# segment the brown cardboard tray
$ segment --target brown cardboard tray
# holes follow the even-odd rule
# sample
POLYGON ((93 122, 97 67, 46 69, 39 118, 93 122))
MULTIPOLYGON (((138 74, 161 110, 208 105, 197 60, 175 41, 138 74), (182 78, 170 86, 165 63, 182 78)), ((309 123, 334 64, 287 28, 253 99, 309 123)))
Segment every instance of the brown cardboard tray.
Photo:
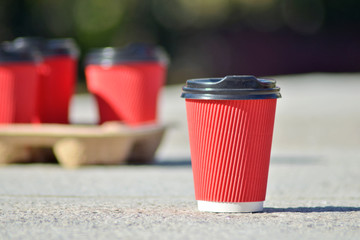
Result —
POLYGON ((134 127, 129 127, 117 122, 109 122, 101 125, 83 125, 49 124, 20 124, 0 125, 0 164, 42 162, 58 161, 64 168, 74 168, 85 165, 137 163, 152 163, 155 153, 164 135, 166 128, 164 125, 145 125, 134 127))

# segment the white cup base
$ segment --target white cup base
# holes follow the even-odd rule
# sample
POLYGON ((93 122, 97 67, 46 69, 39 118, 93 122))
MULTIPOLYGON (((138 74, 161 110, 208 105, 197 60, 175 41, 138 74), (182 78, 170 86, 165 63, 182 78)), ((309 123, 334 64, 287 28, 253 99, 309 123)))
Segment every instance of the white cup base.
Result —
POLYGON ((259 212, 263 210, 263 201, 257 202, 220 202, 204 201, 200 201, 199 199, 198 203, 198 207, 199 211, 214 212, 259 212))

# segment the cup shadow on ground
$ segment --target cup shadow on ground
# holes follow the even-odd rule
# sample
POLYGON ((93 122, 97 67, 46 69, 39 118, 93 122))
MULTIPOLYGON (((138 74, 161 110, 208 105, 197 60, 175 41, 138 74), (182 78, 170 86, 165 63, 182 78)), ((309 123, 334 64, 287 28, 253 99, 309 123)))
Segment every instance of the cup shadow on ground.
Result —
MULTIPOLYGON (((288 164, 301 165, 314 164, 318 164, 322 163, 323 159, 321 156, 290 156, 292 155, 284 156, 280 156, 276 155, 271 157, 270 163, 273 164, 288 164)), ((181 166, 191 166, 191 161, 190 157, 185 157, 181 158, 155 159, 154 163, 151 165, 162 166, 168 166, 172 167, 181 166)))
MULTIPOLYGON (((270 163, 273 164, 293 164, 298 165, 317 164, 322 163, 323 159, 321 156, 290 156, 292 155, 284 156, 280 156, 276 155, 271 157, 270 163)), ((162 159, 155 158, 154 162, 149 165, 162 166, 176 167, 179 166, 191 166, 191 158, 189 157, 173 158, 174 157, 170 158, 162 159)))
POLYGON ((184 157, 186 158, 180 158, 162 159, 155 159, 153 165, 157 166, 172 167, 185 167, 183 166, 191 167, 191 160, 192 159, 184 157))
POLYGON ((275 213, 286 212, 297 213, 295 212, 302 213, 313 213, 332 212, 355 212, 360 211, 360 207, 356 207, 336 206, 326 206, 324 207, 306 207, 286 208, 264 208, 262 213, 275 213))

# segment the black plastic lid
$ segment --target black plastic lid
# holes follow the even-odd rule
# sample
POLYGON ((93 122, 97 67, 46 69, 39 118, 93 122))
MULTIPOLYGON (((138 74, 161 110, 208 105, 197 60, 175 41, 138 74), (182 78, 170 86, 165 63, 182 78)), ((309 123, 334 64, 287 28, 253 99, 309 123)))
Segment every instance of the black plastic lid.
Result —
POLYGON ((21 49, 35 49, 41 52, 42 56, 70 56, 74 58, 78 58, 79 52, 78 48, 74 40, 70 38, 50 39, 47 40, 39 37, 22 37, 14 39, 14 47, 21 49))
POLYGON ((70 38, 64 38, 62 39, 50 39, 46 41, 45 46, 45 50, 44 55, 49 56, 62 56, 62 55, 66 56, 70 56, 74 58, 78 58, 79 54, 79 50, 74 40, 70 38))
POLYGON ((89 52, 86 58, 86 65, 94 64, 95 65, 102 65, 109 66, 122 63, 139 62, 159 62, 165 65, 169 64, 168 63, 168 58, 165 52, 162 48, 155 46, 147 44, 138 43, 134 43, 127 46, 123 48, 116 48, 110 47, 95 49, 89 52))
POLYGON ((280 92, 280 88, 276 86, 276 81, 272 79, 260 79, 253 76, 247 75, 235 75, 233 76, 227 76, 223 78, 192 79, 186 81, 186 85, 182 88, 183 90, 181 97, 189 99, 223 100, 236 100, 259 99, 272 99, 281 97, 280 92))
POLYGON ((43 38, 39 37, 19 37, 15 39, 14 38, 13 44, 15 48, 20 49, 26 49, 30 50, 33 49, 37 50, 41 52, 43 51, 44 47, 45 40, 43 38))
POLYGON ((12 42, 3 42, 0 46, 0 63, 24 62, 30 62, 34 63, 39 62, 41 61, 41 57, 38 51, 30 51, 23 49, 18 50, 20 49, 15 48, 12 42))

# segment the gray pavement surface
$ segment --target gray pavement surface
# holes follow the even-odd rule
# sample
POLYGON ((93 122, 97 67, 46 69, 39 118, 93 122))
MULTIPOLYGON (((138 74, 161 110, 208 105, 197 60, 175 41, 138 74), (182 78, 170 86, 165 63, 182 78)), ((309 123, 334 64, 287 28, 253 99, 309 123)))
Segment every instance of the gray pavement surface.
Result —
MULTIPOLYGON (((0 168, 0 239, 360 239, 360 93, 360 74, 308 74, 275 77, 282 88, 283 98, 278 101, 267 195, 263 213, 206 213, 198 211, 195 202, 189 150, 184 100, 180 98, 181 86, 170 86, 163 90, 160 115, 163 122, 172 124, 157 154, 157 162, 152 165, 130 166, 93 166, 72 170, 66 170, 55 164, 10 165, 0 168)), ((72 122, 97 122, 95 101, 88 95, 79 95, 74 98, 71 110, 72 122)))

